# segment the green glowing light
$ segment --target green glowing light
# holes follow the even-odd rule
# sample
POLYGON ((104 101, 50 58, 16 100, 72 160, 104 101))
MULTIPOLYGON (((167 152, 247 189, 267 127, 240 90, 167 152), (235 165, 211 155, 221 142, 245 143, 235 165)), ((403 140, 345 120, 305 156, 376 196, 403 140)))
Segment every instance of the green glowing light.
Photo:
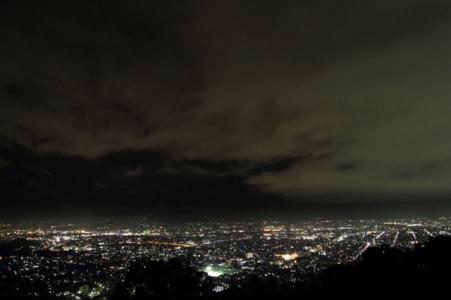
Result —
POLYGON ((202 269, 202 271, 206 272, 210 277, 220 277, 220 276, 228 274, 233 273, 233 270, 231 269, 221 267, 213 266, 209 265, 202 269))

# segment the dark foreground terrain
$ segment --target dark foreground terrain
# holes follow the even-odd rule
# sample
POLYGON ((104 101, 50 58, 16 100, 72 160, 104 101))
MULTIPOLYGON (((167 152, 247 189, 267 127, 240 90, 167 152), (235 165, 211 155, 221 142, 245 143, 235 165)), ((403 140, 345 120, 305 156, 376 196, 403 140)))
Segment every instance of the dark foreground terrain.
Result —
MULTIPOLYGON (((326 297, 363 298, 373 298, 400 297, 404 299, 417 296, 431 297, 448 292, 450 282, 451 260, 451 237, 440 236, 432 238, 424 244, 419 244, 412 249, 400 249, 384 246, 367 249, 359 259, 352 263, 333 266, 318 274, 304 277, 296 281, 273 277, 251 276, 245 279, 237 277, 229 281, 226 286, 218 286, 216 279, 196 270, 185 261, 174 259, 166 262, 147 260, 132 264, 123 280, 117 283, 110 294, 98 296, 94 294, 78 297, 82 299, 135 300, 144 299, 300 299, 316 299, 326 297)), ((0 273, 0 299, 55 299, 46 293, 46 288, 39 282, 25 281, 9 271, 0 273)))

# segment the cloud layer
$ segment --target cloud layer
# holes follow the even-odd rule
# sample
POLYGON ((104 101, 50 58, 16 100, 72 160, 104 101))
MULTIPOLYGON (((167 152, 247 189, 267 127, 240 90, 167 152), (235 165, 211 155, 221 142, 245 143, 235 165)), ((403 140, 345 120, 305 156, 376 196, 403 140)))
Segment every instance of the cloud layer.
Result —
MULTIPOLYGON (((26 1, 5 1, 0 18, 0 66, 1 136, 9 143, 17 143, 36 152, 96 158, 122 151, 158 151, 177 161, 239 162, 237 167, 228 171, 246 177, 246 182, 265 191, 291 196, 331 193, 415 193, 438 194, 451 192, 451 148, 449 115, 451 111, 451 67, 451 23, 446 20, 451 7, 448 1, 393 0, 371 1, 306 1, 264 2, 257 3, 225 3, 165 1, 161 3, 135 0, 132 5, 118 1, 62 4, 57 1, 45 1, 39 4, 26 1), (274 168, 274 162, 289 161, 283 168, 274 168)), ((139 177, 143 171, 138 167, 127 172, 130 178, 139 177)), ((208 172, 209 167, 200 165, 188 172, 208 172)))

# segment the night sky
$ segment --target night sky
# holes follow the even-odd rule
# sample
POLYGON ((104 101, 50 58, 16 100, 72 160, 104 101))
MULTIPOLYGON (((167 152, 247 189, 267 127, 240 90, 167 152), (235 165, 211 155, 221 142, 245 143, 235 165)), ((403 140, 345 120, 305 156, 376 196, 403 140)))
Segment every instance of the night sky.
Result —
POLYGON ((451 2, 447 0, 394 0, 182 1, 178 0, 90 1, 1 0, 0 8, 0 216, 27 216, 109 214, 125 216, 148 214, 181 218, 187 216, 205 217, 304 214, 319 216, 416 213, 443 213, 451 209, 451 2))

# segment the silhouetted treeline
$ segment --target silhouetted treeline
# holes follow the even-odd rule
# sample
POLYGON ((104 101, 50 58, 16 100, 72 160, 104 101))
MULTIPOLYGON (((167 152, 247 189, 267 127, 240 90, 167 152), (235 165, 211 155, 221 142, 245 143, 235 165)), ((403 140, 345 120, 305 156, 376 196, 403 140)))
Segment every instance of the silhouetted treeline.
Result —
MULTIPOLYGON (((451 281, 451 237, 440 236, 431 239, 427 242, 412 249, 400 249, 384 246, 368 249, 361 258, 349 264, 333 266, 316 275, 293 281, 286 277, 262 276, 232 277, 224 282, 210 277, 185 263, 177 259, 166 262, 146 260, 132 264, 124 279, 116 285, 110 295, 103 295, 110 300, 172 299, 197 300, 260 299, 311 299, 338 298, 349 299, 398 297, 402 299, 423 297, 429 299, 435 299, 441 294, 446 295, 451 281), (222 291, 217 286, 226 287, 222 291)), ((46 299, 45 292, 39 284, 29 285, 10 274, 0 273, 0 299, 27 299, 25 295, 30 295, 30 291, 39 291, 43 298, 30 297, 29 299, 46 299)))

